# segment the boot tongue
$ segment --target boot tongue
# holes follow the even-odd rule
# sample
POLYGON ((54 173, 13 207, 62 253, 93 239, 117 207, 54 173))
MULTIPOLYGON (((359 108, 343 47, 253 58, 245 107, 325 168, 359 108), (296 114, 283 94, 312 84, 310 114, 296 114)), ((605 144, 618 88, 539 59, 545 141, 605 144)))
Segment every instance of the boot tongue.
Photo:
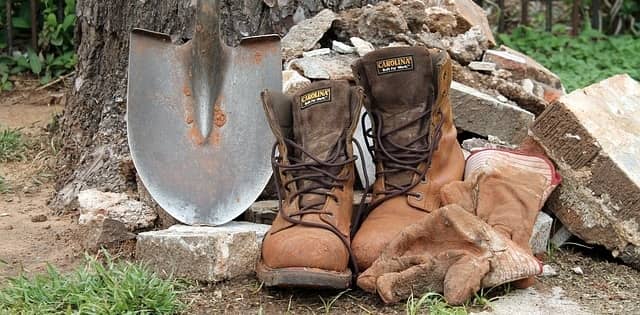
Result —
MULTIPOLYGON (((347 159, 344 143, 338 143, 345 140, 342 136, 346 133, 351 121, 350 98, 350 87, 348 81, 320 81, 313 84, 294 95, 292 110, 293 122, 293 140, 310 154, 321 161, 325 161, 336 153, 339 148, 337 159, 328 162, 334 163, 343 161, 347 159)), ((313 194, 305 194, 301 197, 300 207, 324 201, 327 197, 313 194)), ((296 159, 306 162, 315 162, 310 156, 299 150, 295 150, 291 153, 296 159)), ((297 184, 299 190, 311 187, 320 187, 317 183, 306 180, 300 180, 297 184)), ((340 171, 340 167, 323 169, 335 175, 340 171)))
MULTIPOLYGON (((362 58, 362 65, 368 82, 365 82, 371 99, 367 109, 380 115, 382 119, 382 133, 385 134, 406 124, 430 109, 433 104, 435 86, 434 70, 431 57, 427 49, 420 47, 398 47, 378 50, 371 53, 362 58)), ((427 146, 427 137, 415 142, 419 136, 427 133, 430 127, 428 116, 383 138, 385 148, 390 149, 395 148, 387 141, 391 141, 396 145, 412 147, 413 148, 427 146)), ((404 186, 411 184, 413 172, 409 171, 400 172, 386 175, 386 181, 395 185, 404 186)))

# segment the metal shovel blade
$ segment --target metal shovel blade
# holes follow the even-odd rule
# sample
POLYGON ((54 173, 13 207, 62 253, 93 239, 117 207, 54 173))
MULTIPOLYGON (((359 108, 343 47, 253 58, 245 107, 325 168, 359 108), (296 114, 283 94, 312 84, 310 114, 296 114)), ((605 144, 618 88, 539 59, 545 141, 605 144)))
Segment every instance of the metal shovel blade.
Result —
POLYGON ((260 101, 260 91, 265 89, 282 90, 280 37, 273 35, 244 38, 237 47, 228 47, 220 40, 217 0, 200 0, 197 6, 196 29, 194 39, 183 45, 174 45, 168 35, 142 30, 134 30, 131 35, 130 47, 127 122, 129 146, 135 166, 146 188, 161 207, 179 221, 192 225, 220 225, 233 220, 249 207, 264 189, 271 175, 270 150, 274 139, 267 123, 260 101))

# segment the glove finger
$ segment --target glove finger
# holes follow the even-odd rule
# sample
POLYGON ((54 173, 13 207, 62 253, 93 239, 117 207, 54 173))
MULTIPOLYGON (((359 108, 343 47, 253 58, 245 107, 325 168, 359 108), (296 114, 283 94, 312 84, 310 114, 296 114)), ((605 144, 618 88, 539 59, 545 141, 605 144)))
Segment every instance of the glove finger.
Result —
POLYGON ((452 305, 461 305, 480 289, 482 279, 490 271, 490 263, 488 259, 469 255, 462 256, 462 257, 448 269, 444 282, 444 295, 447 302, 452 305))
POLYGON ((410 268, 413 266, 424 264, 430 261, 429 255, 413 255, 411 256, 404 256, 388 258, 381 257, 374 262, 372 266, 359 276, 357 280, 357 286, 366 291, 372 293, 376 293, 376 283, 379 277, 385 274, 393 273, 397 273, 410 268))
POLYGON ((378 278, 376 284, 377 291, 383 302, 388 304, 397 302, 407 298, 412 295, 419 296, 427 292, 442 292, 443 289, 444 269, 437 265, 437 263, 430 259, 427 263, 413 266, 403 271, 392 273, 386 273, 378 278))

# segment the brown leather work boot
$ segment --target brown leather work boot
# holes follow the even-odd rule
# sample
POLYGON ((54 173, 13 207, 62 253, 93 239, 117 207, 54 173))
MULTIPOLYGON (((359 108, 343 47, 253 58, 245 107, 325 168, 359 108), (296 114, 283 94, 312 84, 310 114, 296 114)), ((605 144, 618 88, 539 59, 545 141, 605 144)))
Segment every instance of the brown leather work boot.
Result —
POLYGON ((348 81, 320 81, 312 84, 296 94, 290 99, 280 93, 264 91, 263 101, 268 120, 277 140, 272 159, 278 194, 281 200, 279 212, 262 245, 262 256, 257 268, 257 275, 268 286, 292 286, 338 288, 350 287, 352 276, 349 266, 351 256, 350 237, 355 172, 352 139, 362 105, 363 95, 361 88, 350 86, 348 81), (276 146, 280 156, 275 156, 276 146))
POLYGON ((409 225, 418 222, 428 213, 439 208, 441 204, 439 193, 442 186, 450 182, 462 179, 464 168, 464 158, 458 142, 448 93, 452 76, 450 59, 445 51, 431 50, 421 47, 393 47, 370 52, 352 66, 357 83, 365 89, 365 106, 372 119, 373 127, 369 135, 373 140, 372 150, 377 169, 369 215, 356 233, 352 243, 353 252, 360 270, 365 270, 375 261, 386 246, 399 232, 409 225))

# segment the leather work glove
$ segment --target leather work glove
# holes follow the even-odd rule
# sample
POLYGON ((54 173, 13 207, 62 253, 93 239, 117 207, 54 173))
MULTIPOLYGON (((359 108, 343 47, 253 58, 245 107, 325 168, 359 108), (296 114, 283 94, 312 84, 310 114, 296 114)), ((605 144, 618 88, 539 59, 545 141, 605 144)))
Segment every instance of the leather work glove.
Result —
POLYGON ((377 292, 385 303, 392 303, 406 298, 412 294, 416 295, 431 292, 443 293, 448 303, 455 305, 463 303, 482 287, 492 287, 505 283, 527 278, 541 272, 541 264, 531 253, 528 243, 537 214, 548 196, 560 181, 551 163, 543 158, 499 150, 485 150, 474 153, 468 160, 464 182, 453 182, 443 187, 441 193, 446 206, 433 212, 421 221, 406 228, 392 241, 370 268, 358 277, 358 286, 369 292, 377 292))
MULTIPOLYGON (((468 211, 474 214, 504 236, 512 241, 527 253, 531 254, 531 249, 529 243, 534 225, 540 210, 553 190, 557 187, 561 180, 552 163, 545 157, 532 152, 533 148, 528 147, 525 152, 496 149, 481 150, 473 153, 468 159, 466 165, 464 182, 453 182, 441 189, 441 197, 444 204, 458 204, 468 211)), ((516 287, 523 288, 531 286, 534 281, 533 277, 514 283, 516 287)))

